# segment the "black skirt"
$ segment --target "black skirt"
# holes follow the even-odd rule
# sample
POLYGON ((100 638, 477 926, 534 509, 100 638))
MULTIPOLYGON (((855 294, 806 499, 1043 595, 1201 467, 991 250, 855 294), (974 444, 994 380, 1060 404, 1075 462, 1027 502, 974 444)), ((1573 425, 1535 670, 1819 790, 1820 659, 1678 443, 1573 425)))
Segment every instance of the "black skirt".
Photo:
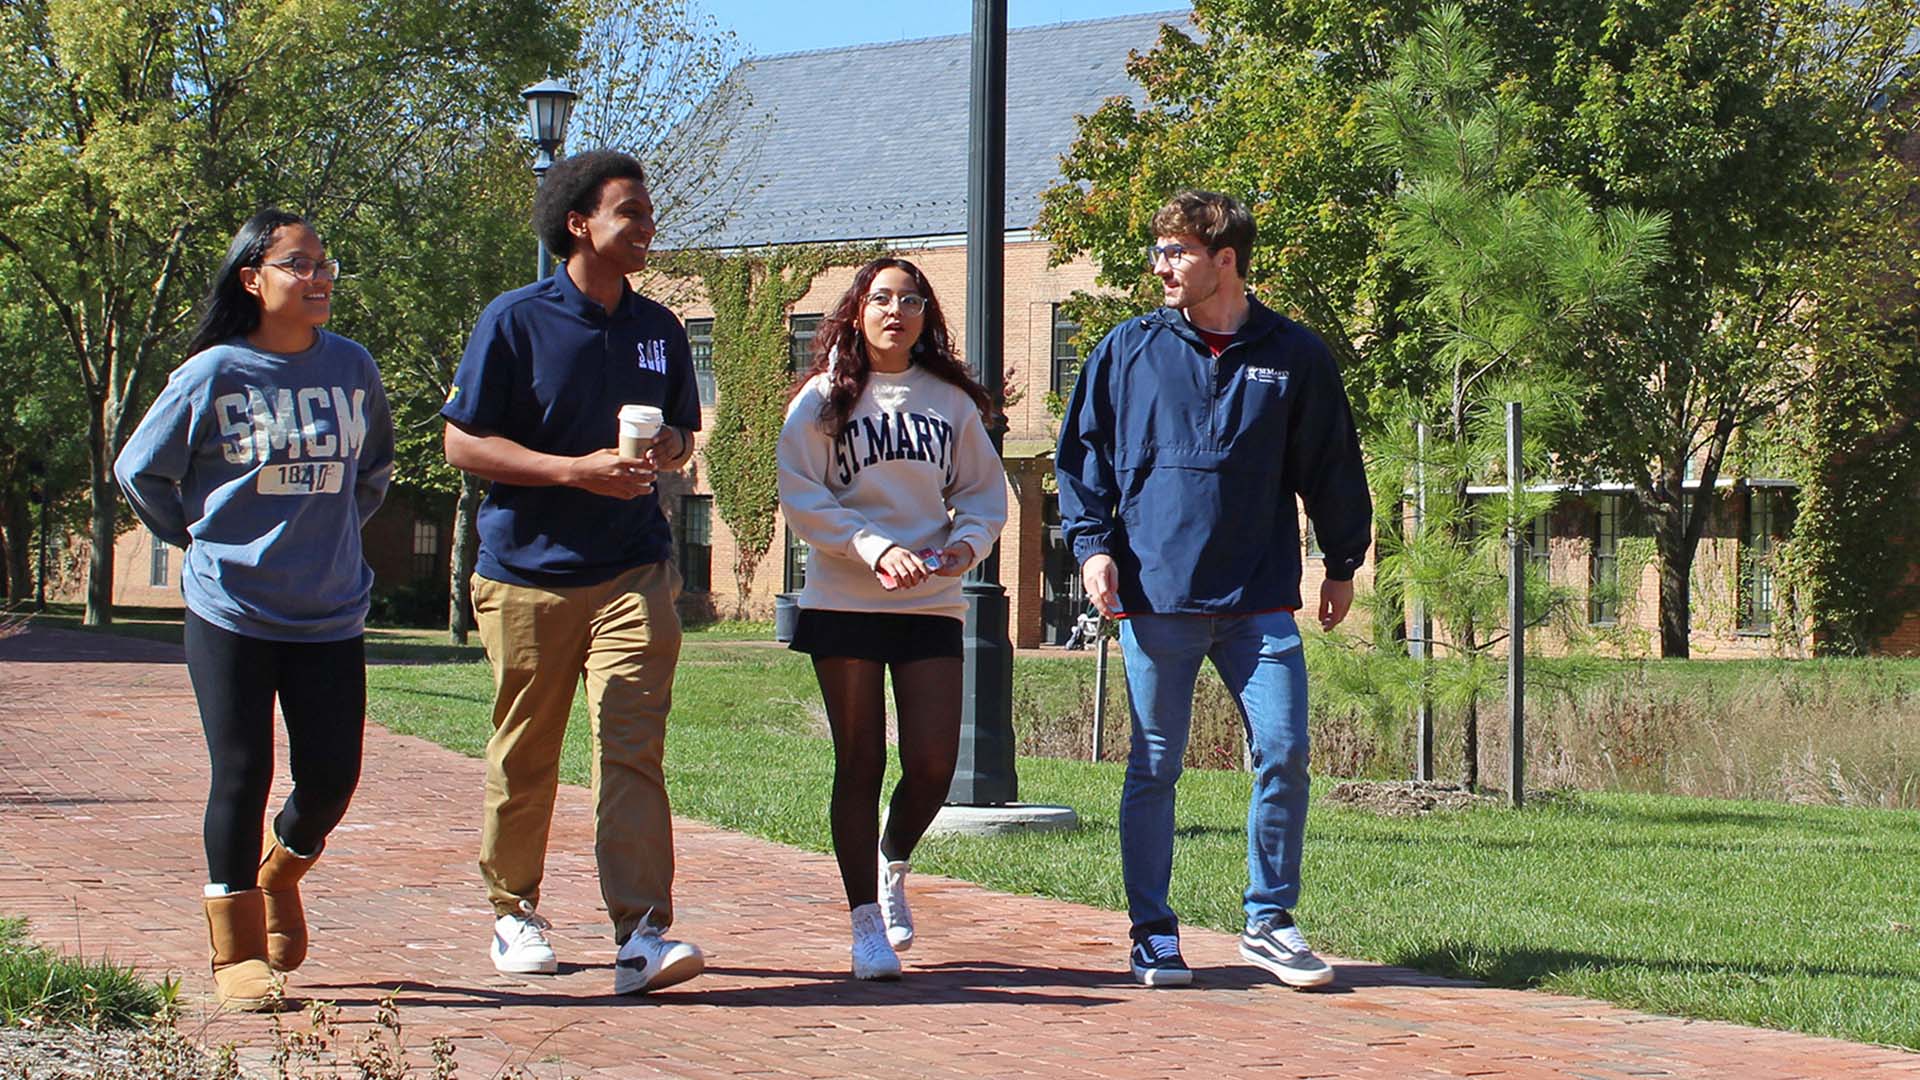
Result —
POLYGON ((898 664, 933 658, 960 658, 963 654, 963 627, 960 619, 939 615, 801 609, 789 648, 819 658, 846 657, 898 664))

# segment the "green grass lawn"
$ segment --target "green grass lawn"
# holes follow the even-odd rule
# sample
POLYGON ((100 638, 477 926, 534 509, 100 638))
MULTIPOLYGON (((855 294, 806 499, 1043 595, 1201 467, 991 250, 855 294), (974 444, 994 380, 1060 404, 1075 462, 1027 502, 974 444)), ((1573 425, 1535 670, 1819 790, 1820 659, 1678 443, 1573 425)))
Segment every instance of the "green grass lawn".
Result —
POLYGON ((173 990, 145 982, 130 969, 107 961, 70 957, 33 943, 26 934, 26 924, 21 920, 0 918, 0 1024, 72 1025, 118 1027, 136 1026, 154 1016, 170 998, 173 990))
MULTIPOLYGON (((1316 803, 1308 827, 1302 924, 1325 951, 1517 986, 1595 997, 1653 1011, 1783 1028, 1920 1049, 1920 821, 1915 813, 1582 793, 1514 812, 1492 809, 1414 820, 1391 820, 1316 803)), ((677 684, 667 774, 676 812, 781 842, 826 851, 831 748, 816 732, 817 693, 805 658, 780 650, 691 636, 677 684)), ((1078 833, 989 839, 931 838, 915 856, 918 868, 998 887, 1122 910, 1115 816, 1122 766, 1036 758, 1019 762, 1022 799, 1074 806, 1084 823, 1078 833)), ((1182 781, 1173 902, 1187 922, 1235 931, 1244 876, 1245 776, 1194 770, 1182 781)), ((489 676, 483 663, 377 667, 370 675, 373 720, 478 755, 488 734, 489 676)), ((1015 682, 1037 695, 1063 697, 1071 691, 1067 661, 1019 658, 1015 682)), ((577 706, 562 772, 571 783, 588 780, 583 720, 577 706)))

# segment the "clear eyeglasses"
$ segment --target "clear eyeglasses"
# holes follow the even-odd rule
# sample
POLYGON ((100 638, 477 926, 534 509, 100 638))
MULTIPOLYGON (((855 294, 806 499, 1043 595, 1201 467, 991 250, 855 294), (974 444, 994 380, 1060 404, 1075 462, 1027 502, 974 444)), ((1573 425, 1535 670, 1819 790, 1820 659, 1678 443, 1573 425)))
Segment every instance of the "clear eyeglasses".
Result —
POLYGON ((317 261, 305 255, 294 255, 282 260, 263 264, 284 270, 296 277, 305 280, 324 274, 328 279, 337 280, 340 276, 341 269, 339 259, 331 258, 317 261))
POLYGON ((926 297, 912 293, 894 293, 885 289, 879 289, 868 294, 865 301, 868 306, 883 309, 896 305, 901 314, 909 317, 921 315, 927 306, 926 297))
POLYGON ((1163 245, 1154 245, 1147 247, 1144 251, 1150 267, 1156 265, 1163 258, 1171 265, 1178 263, 1187 255, 1190 249, 1186 245, 1177 242, 1163 245))

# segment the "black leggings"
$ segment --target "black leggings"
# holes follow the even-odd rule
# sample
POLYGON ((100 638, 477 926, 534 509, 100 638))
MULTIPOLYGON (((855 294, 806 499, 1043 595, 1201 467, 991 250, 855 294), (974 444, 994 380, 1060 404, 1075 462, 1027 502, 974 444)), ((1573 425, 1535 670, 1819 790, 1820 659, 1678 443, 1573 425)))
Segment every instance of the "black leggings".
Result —
POLYGON ((187 662, 211 758, 211 782, 203 826, 210 881, 236 891, 254 887, 263 844, 262 823, 274 770, 273 705, 277 695, 286 726, 293 787, 274 822, 275 835, 294 853, 314 856, 346 811, 360 773, 366 697, 364 638, 318 643, 272 641, 240 635, 214 625, 188 611, 184 635, 187 662))
POLYGON ((876 844, 892 860, 906 859, 944 803, 955 771, 961 714, 962 659, 940 657, 892 665, 902 776, 892 795, 885 838, 880 837, 876 809, 885 772, 886 742, 883 676, 886 666, 877 661, 844 657, 815 657, 814 666, 823 694, 836 752, 830 815, 831 833, 849 907, 875 902, 877 895, 876 844))

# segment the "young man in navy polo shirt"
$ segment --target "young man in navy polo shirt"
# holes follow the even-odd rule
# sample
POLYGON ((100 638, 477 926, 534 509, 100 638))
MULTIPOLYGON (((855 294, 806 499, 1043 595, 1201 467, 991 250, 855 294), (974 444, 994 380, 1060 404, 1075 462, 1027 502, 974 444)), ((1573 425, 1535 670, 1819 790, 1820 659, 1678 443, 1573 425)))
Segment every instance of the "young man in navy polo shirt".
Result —
POLYGON ((489 742, 480 865, 496 917, 490 957, 503 973, 552 973, 558 963, 536 908, 557 785, 559 757, 575 687, 584 677, 592 742, 597 864, 605 902, 614 925, 616 993, 642 992, 681 982, 704 969, 699 948, 662 937, 672 918, 673 847, 661 758, 681 630, 674 605, 682 584, 670 560, 673 540, 653 487, 657 473, 678 470, 691 455, 700 413, 687 336, 668 309, 633 292, 626 277, 643 269, 656 226, 642 166, 628 155, 596 150, 553 165, 535 199, 533 226, 563 266, 550 278, 497 297, 480 316, 443 409, 447 461, 493 482, 478 515, 480 548, 473 588, 474 608, 495 679, 494 734, 489 742), (667 422, 640 459, 619 456, 617 411, 627 403, 659 407, 667 422))
POLYGON ((1119 325, 1090 355, 1063 423, 1056 461, 1062 522, 1092 601, 1104 615, 1119 619, 1134 731, 1119 813, 1123 874, 1132 925, 1131 971, 1145 986, 1186 985, 1193 978, 1179 952, 1177 917, 1168 902, 1175 823, 1174 793, 1188 738, 1194 685, 1202 659, 1211 659, 1246 719, 1253 771, 1241 955, 1294 987, 1323 985, 1334 978, 1294 924, 1309 786, 1306 677, 1294 612, 1299 608, 1302 547, 1294 512, 1301 497, 1327 557, 1316 618, 1324 630, 1342 622, 1352 602, 1352 579, 1371 541, 1371 503, 1350 409, 1338 371, 1317 335, 1267 308, 1245 290, 1245 273, 1256 232, 1244 206, 1222 194, 1183 190, 1155 215, 1148 265, 1163 282, 1165 307, 1119 325))

